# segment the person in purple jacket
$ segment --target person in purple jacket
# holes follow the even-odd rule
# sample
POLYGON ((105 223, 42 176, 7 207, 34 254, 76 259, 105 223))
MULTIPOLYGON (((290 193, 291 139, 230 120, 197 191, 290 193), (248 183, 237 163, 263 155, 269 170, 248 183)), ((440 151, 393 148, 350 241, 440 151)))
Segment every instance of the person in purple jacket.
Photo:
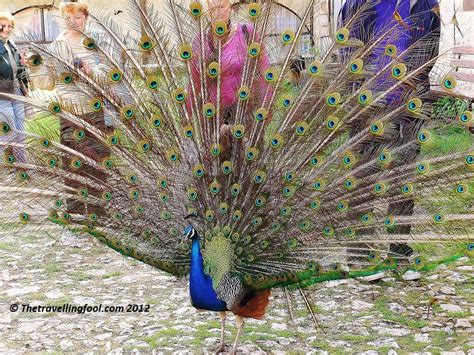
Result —
MULTIPOLYGON (((366 18, 351 31, 351 36, 366 42, 398 22, 405 31, 405 36, 400 36, 398 41, 394 43, 399 54, 417 41, 426 36, 431 36, 430 51, 427 51, 424 60, 426 62, 437 56, 439 50, 440 20, 434 10, 439 3, 435 0, 418 0, 410 9, 410 0, 385 0, 375 4, 366 18)), ((401 116, 396 122, 398 134, 394 137, 396 146, 408 145, 403 152, 405 162, 416 160, 420 152, 420 146, 416 144, 407 144, 417 137, 424 121, 401 116)), ((344 5, 339 15, 339 25, 343 25, 350 15, 372 0, 347 0, 344 5)), ((413 215, 414 200, 406 200, 402 202, 389 203, 387 211, 387 215, 413 215)), ((390 252, 402 259, 410 256, 414 251, 405 243, 390 243, 390 252)), ((354 249, 348 250, 349 259, 355 261, 365 259, 371 245, 354 245, 354 249)), ((417 82, 420 94, 429 90, 430 84, 428 74, 433 65, 429 65, 425 72, 420 75, 417 82)), ((390 227, 387 232, 391 234, 406 235, 410 234, 411 228, 410 224, 390 227)), ((366 153, 364 156, 371 156, 366 152, 377 152, 380 143, 375 141, 368 141, 361 145, 360 151, 366 153)), ((365 128, 365 122, 357 122, 351 128, 349 133, 351 137, 355 135, 365 128)), ((381 57, 374 61, 381 66, 387 64, 386 58, 381 57)), ((396 92, 387 100, 398 100, 396 92)), ((375 233, 375 230, 365 230, 366 233, 375 233)), ((381 43, 383 49, 387 43, 381 43)))

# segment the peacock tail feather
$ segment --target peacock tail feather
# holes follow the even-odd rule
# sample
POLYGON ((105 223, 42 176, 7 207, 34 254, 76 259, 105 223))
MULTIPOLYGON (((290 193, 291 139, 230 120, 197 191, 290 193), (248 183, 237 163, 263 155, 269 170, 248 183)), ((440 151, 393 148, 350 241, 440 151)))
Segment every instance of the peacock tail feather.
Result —
POLYGON ((405 269, 430 270, 442 263, 473 255, 474 140, 466 128, 472 126, 472 111, 461 111, 455 119, 441 115, 434 119, 435 103, 455 94, 456 79, 446 76, 439 78, 441 93, 426 90, 426 77, 439 56, 433 50, 437 33, 429 33, 402 47, 408 24, 416 23, 417 17, 387 23, 382 31, 370 34, 362 25, 378 3, 372 0, 350 11, 330 41, 315 41, 298 82, 290 79, 304 39, 303 32, 315 2, 310 1, 297 31, 285 30, 275 41, 275 5, 271 2, 252 3, 230 23, 214 18, 201 1, 193 1, 188 8, 170 3, 164 16, 150 4, 143 8, 138 0, 130 1, 128 22, 119 25, 102 12, 92 12, 88 32, 84 34, 82 60, 98 64, 86 68, 77 66, 70 50, 60 43, 31 45, 36 54, 30 60, 30 66, 43 68, 55 79, 56 95, 36 89, 29 98, 0 93, 2 97, 26 103, 35 119, 20 133, 3 120, 1 144, 4 148, 0 185, 1 194, 14 200, 18 208, 3 209, 0 223, 17 232, 50 231, 59 233, 64 228, 89 234, 115 250, 177 276, 189 274, 191 241, 182 237, 186 215, 200 234, 205 272, 211 276, 215 290, 228 274, 255 290, 277 287, 303 288, 321 281, 369 275, 385 270, 405 269), (26 162, 15 158, 13 147, 26 148, 26 162), (415 252, 407 265, 402 245, 407 243, 415 252), (453 133, 460 137, 456 144, 444 145, 453 133), (110 117, 113 125, 103 125, 104 117, 110 117), (72 211, 70 205, 82 206, 72 211))

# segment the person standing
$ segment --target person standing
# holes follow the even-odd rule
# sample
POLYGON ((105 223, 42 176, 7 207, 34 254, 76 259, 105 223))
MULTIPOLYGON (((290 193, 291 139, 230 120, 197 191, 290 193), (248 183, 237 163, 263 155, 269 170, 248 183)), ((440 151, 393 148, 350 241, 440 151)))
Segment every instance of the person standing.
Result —
MULTIPOLYGON (((9 39, 15 27, 15 22, 14 18, 10 13, 4 12, 0 12, 0 92, 26 96, 28 92, 28 77, 27 72, 20 54, 12 40, 9 39)), ((7 136, 0 136, 0 143, 3 143, 12 138, 19 144, 11 149, 6 149, 3 144, 0 147, 1 152, 8 151, 14 155, 16 162, 25 162, 25 150, 22 145, 23 141, 22 134, 25 122, 25 109, 24 104, 16 100, 0 99, 0 119, 5 122, 10 126, 12 133, 7 136)))
MULTIPOLYGON (((70 56, 69 60, 73 63, 75 67, 86 75, 99 75, 95 70, 100 67, 100 59, 99 55, 85 48, 84 43, 86 39, 86 26, 89 16, 89 9, 87 4, 75 1, 63 1, 60 6, 60 12, 65 24, 65 29, 51 45, 70 56)), ((55 90, 58 97, 64 103, 65 109, 73 108, 73 114, 102 131, 112 131, 110 119, 105 119, 104 110, 98 111, 93 109, 88 102, 88 97, 57 82, 58 75, 50 72, 56 68, 49 68, 44 65, 30 66, 32 82, 35 88, 46 90, 55 90)), ((110 157, 110 149, 102 142, 87 133, 86 129, 65 119, 60 119, 60 140, 61 144, 82 153, 96 161, 101 161, 110 157), (79 130, 85 130, 88 138, 78 140, 74 134, 79 130)), ((94 181, 102 185, 106 182, 106 172, 93 166, 86 166, 78 171, 71 167, 73 157, 65 157, 62 162, 65 168, 94 181)), ((88 205, 79 198, 66 200, 66 207, 68 212, 81 214, 98 212, 102 207, 88 205)), ((85 187, 80 181, 65 178, 65 185, 72 193, 77 192, 85 187)), ((88 186, 88 195, 100 198, 101 191, 88 186)))

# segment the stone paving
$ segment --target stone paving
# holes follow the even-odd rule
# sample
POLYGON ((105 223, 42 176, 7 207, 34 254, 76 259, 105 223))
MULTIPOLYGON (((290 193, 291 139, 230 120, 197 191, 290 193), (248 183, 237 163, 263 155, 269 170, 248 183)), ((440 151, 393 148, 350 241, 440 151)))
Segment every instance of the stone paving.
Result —
MULTIPOLYGON (((77 237, 65 232, 58 238, 47 235, 0 235, 0 354, 19 354, 36 352, 53 353, 146 353, 173 352, 211 353, 218 345, 220 333, 220 324, 217 315, 209 312, 198 312, 191 306, 187 291, 187 280, 178 280, 160 271, 110 250, 88 237, 77 237), (21 312, 22 304, 33 306, 58 306, 63 305, 118 306, 137 305, 134 312, 108 313, 85 313, 21 312), (149 305, 148 312, 140 312, 140 305, 149 305), (9 309, 16 303, 21 308, 14 313, 9 309)), ((263 353, 357 353, 374 354, 437 353, 474 354, 474 318, 473 261, 464 258, 454 264, 443 266, 415 281, 397 281, 390 275, 375 283, 347 280, 322 284, 306 291, 313 304, 319 326, 315 326, 299 294, 295 292, 290 293, 293 320, 289 314, 285 292, 275 290, 266 318, 262 321, 252 320, 247 322, 239 351, 263 353)), ((226 333, 229 344, 235 334, 234 317, 230 317, 226 333)))

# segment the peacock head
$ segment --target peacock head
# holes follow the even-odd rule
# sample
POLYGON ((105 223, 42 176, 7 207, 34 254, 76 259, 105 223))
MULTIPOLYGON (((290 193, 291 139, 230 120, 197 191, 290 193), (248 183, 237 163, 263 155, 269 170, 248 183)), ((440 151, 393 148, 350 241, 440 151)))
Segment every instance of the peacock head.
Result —
POLYGON ((198 234, 195 228, 191 225, 185 227, 183 235, 188 239, 191 239, 198 238, 198 234))

